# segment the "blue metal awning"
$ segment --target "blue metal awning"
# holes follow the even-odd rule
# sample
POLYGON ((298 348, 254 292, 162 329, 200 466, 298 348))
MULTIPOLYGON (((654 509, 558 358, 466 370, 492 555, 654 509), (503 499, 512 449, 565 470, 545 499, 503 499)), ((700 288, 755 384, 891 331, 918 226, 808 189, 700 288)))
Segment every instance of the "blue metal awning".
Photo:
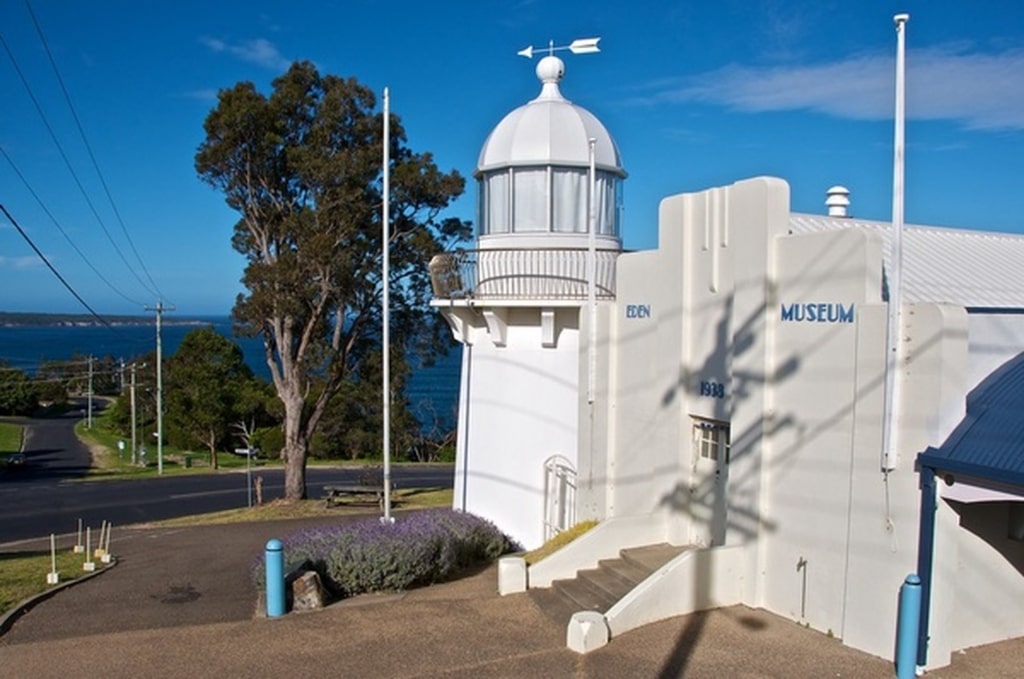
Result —
POLYGON ((918 468, 929 467, 942 477, 952 475, 954 479, 962 476, 968 482, 984 481, 998 486, 1024 489, 1024 353, 1020 353, 993 372, 967 396, 967 415, 938 449, 931 447, 917 456, 918 468))

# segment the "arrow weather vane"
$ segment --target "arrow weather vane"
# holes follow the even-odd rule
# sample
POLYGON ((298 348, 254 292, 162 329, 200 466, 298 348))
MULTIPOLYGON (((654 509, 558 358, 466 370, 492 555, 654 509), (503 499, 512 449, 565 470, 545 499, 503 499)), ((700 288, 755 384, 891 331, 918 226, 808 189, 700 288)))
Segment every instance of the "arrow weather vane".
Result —
MULTIPOLYGON (((566 50, 570 51, 574 54, 583 54, 599 52, 598 42, 600 38, 593 38, 577 39, 568 45, 562 46, 555 46, 553 40, 549 41, 547 49, 549 55, 553 55, 554 51, 561 51, 566 50)), ((535 49, 533 46, 529 46, 516 53, 521 56, 532 59, 535 49)), ((542 50, 546 48, 539 48, 542 50)))

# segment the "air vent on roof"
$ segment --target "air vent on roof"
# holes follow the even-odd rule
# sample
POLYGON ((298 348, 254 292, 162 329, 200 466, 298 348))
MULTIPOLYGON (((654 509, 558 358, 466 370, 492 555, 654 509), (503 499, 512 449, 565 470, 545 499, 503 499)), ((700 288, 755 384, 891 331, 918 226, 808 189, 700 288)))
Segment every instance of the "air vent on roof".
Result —
POLYGON ((846 218, 849 217, 848 210, 850 203, 849 196, 850 192, 845 186, 837 185, 828 189, 826 193, 827 197, 826 202, 829 216, 834 217, 846 218))

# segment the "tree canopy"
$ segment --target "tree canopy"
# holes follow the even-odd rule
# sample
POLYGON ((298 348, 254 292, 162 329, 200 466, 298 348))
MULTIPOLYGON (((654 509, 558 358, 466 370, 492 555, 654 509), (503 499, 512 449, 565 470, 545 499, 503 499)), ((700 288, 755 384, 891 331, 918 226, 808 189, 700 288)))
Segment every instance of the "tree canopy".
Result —
MULTIPOLYGON (((206 135, 195 156, 199 177, 224 194, 227 204, 239 213, 231 244, 248 260, 242 279, 247 291, 237 297, 232 314, 240 334, 262 337, 275 391, 283 406, 285 493, 290 500, 305 497, 305 467, 309 447, 331 400, 347 386, 373 387, 357 378, 371 354, 380 350, 381 311, 383 114, 377 112, 374 93, 354 79, 320 74, 312 64, 302 61, 274 80, 268 97, 247 81, 218 93, 218 103, 203 123, 206 135)), ((390 116, 390 280, 393 360, 403 361, 407 351, 437 346, 440 330, 427 305, 430 289, 426 266, 430 257, 470 234, 468 223, 440 215, 464 189, 464 179, 456 172, 440 172, 431 154, 410 151, 400 119, 390 116)))
POLYGON ((36 389, 28 375, 23 371, 13 367, 6 361, 0 359, 0 415, 23 415, 30 414, 37 406, 38 402, 36 389))
POLYGON ((232 447, 233 426, 255 415, 261 404, 261 386, 245 362, 240 347, 210 327, 193 330, 187 334, 175 353, 167 363, 166 412, 169 428, 180 432, 191 441, 200 443, 209 451, 211 468, 217 468, 217 450, 232 447))

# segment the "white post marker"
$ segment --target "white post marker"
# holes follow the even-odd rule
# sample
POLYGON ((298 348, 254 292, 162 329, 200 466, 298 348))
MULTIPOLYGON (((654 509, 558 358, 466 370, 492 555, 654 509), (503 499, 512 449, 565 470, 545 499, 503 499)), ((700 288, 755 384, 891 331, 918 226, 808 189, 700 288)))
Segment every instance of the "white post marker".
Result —
POLYGON ((101 559, 104 564, 109 564, 112 559, 110 552, 110 543, 112 527, 112 523, 107 521, 106 538, 101 559))
POLYGON ((235 454, 246 455, 247 461, 246 471, 247 481, 247 505, 250 509, 253 505, 252 492, 252 471, 251 467, 252 447, 247 447, 245 448, 238 448, 234 449, 235 454))
POLYGON ((107 522, 104 520, 101 524, 101 529, 97 543, 97 545, 93 553, 94 558, 102 558, 103 554, 103 548, 104 540, 106 529, 107 522))
POLYGON ((50 540, 51 562, 51 569, 49 573, 47 573, 46 579, 46 583, 51 585, 59 583, 59 574, 56 569, 56 560, 55 537, 53 533, 51 533, 50 540))
POLYGON ((247 446, 246 451, 246 457, 247 463, 246 467, 247 485, 247 497, 248 507, 251 508, 253 503, 252 500, 252 448, 247 446))
POLYGON ((82 531, 83 525, 82 520, 80 517, 77 522, 77 530, 76 541, 75 545, 73 549, 73 553, 84 553, 85 548, 82 542, 82 531))
POLYGON ((89 547, 91 540, 91 527, 86 527, 86 539, 85 546, 86 560, 83 564, 83 570, 88 572, 95 571, 96 566, 95 562, 91 560, 91 556, 89 553, 89 547))

